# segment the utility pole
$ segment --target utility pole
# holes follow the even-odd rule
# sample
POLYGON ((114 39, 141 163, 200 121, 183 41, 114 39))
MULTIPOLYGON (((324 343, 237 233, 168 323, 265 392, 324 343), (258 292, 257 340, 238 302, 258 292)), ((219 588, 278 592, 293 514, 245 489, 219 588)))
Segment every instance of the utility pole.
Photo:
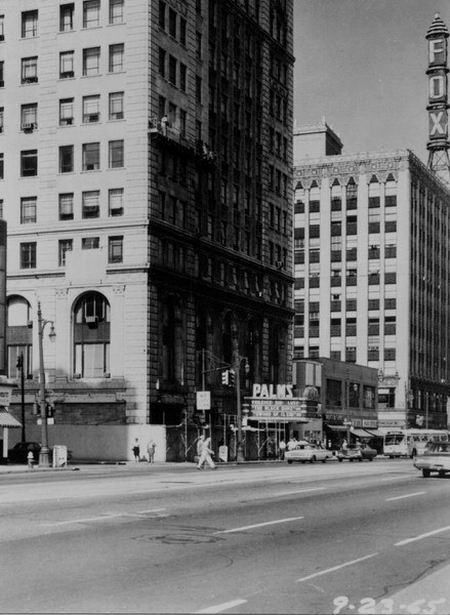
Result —
POLYGON ((18 357, 16 367, 20 370, 21 392, 21 420, 22 424, 21 433, 21 439, 24 444, 26 442, 25 423, 25 404, 24 381, 24 358, 22 352, 18 357))

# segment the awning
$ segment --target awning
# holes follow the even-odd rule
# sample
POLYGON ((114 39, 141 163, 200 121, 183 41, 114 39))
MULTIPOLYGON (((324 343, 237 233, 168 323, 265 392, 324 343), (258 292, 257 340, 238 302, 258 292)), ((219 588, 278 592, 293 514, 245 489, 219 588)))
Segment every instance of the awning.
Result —
POLYGON ((20 428, 21 427, 21 423, 16 419, 8 412, 4 410, 0 410, 0 427, 16 428, 20 428))
POLYGON ((353 428, 351 428, 351 434, 352 434, 359 438, 370 438, 374 437, 373 434, 369 433, 369 432, 363 429, 353 428))
POLYGON ((340 425, 332 425, 326 424, 325 427, 337 432, 347 432, 347 427, 340 425))

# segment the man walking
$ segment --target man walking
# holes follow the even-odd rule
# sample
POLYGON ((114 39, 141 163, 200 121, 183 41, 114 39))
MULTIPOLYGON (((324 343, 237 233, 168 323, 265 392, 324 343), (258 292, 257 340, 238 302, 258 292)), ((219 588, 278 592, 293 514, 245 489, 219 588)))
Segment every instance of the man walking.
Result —
POLYGON ((210 468, 215 470, 216 467, 210 455, 213 454, 213 450, 211 448, 211 438, 209 437, 205 439, 205 435, 202 435, 198 443, 198 448, 199 458, 197 466, 197 470, 202 470, 206 461, 210 468))

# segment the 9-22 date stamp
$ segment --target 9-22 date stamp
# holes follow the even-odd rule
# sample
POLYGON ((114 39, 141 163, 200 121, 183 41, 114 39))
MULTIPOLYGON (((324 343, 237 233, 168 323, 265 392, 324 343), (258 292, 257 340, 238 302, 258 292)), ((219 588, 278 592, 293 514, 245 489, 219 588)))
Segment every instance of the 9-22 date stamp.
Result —
POLYGON ((332 611, 333 615, 339 615, 345 608, 345 612, 352 612, 365 615, 399 615, 403 614, 420 615, 433 615, 438 613, 438 606, 442 607, 446 603, 446 598, 435 599, 433 600, 421 599, 410 602, 402 602, 398 604, 392 598, 385 598, 378 601, 369 597, 364 597, 359 600, 352 602, 347 596, 343 595, 335 597, 333 601, 334 610, 332 611))

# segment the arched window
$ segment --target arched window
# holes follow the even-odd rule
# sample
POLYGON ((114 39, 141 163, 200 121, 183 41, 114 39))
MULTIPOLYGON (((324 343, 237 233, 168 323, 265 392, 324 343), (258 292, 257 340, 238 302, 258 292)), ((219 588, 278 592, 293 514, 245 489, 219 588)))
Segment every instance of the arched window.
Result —
POLYGON ((17 366, 19 357, 22 357, 24 373, 25 378, 32 379, 32 325, 30 309, 30 304, 26 299, 20 296, 10 296, 7 301, 7 373, 9 378, 18 378, 17 366))
POLYGON ((94 291, 83 294, 74 305, 73 329, 74 349, 74 376, 84 378, 100 378, 109 377, 110 373, 110 305, 106 298, 100 293, 94 291))

